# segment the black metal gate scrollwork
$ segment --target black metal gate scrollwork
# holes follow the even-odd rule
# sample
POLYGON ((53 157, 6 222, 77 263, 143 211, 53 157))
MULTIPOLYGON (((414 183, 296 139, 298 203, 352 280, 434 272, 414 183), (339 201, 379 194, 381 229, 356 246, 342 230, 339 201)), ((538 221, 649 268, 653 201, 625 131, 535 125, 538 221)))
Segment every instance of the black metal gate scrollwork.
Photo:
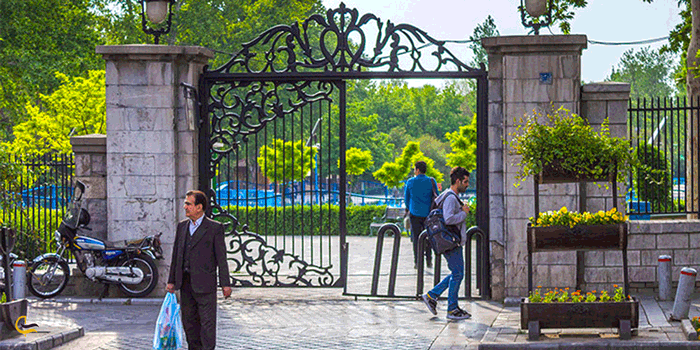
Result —
POLYGON ((477 80, 477 180, 480 184, 478 192, 477 224, 488 234, 488 214, 486 81, 487 73, 484 67, 474 68, 463 63, 449 50, 445 41, 436 40, 414 26, 381 21, 373 14, 359 15, 358 11, 341 4, 339 8, 311 16, 301 23, 272 27, 247 43, 222 66, 211 71, 206 67, 199 84, 200 117, 200 188, 210 194, 214 217, 229 223, 228 252, 233 281, 239 286, 344 286, 347 276, 345 140, 345 81, 354 79, 411 78, 468 78, 477 80), (235 230, 237 218, 242 225, 235 230))

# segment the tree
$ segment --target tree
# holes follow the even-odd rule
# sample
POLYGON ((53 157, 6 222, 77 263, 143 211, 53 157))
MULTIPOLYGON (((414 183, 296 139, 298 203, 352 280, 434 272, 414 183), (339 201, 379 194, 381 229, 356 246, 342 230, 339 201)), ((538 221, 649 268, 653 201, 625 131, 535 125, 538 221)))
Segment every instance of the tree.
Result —
POLYGON ((471 65, 478 68, 481 63, 488 67, 488 56, 485 50, 481 44, 481 38, 499 36, 500 34, 493 18, 489 15, 484 21, 484 22, 478 25, 474 28, 473 33, 469 38, 471 42, 469 45, 474 56, 471 65))
POLYGON ((446 155, 447 165, 451 167, 460 166, 465 168, 470 172, 476 168, 476 115, 474 115, 470 124, 460 127, 459 130, 445 135, 450 142, 452 152, 446 155))
POLYGON ((12 125, 26 120, 25 107, 27 103, 36 103, 41 94, 49 94, 64 82, 53 73, 60 72, 68 76, 81 76, 88 70, 104 68, 104 62, 95 52, 95 46, 101 43, 100 32, 97 28, 99 22, 98 17, 92 10, 94 1, 90 0, 2 0, 0 4, 0 59, 0 139, 7 139, 11 133, 12 125))
POLYGON ((264 144, 260 149, 260 154, 257 161, 263 173, 268 178, 275 182, 284 182, 289 180, 300 181, 304 179, 315 165, 314 157, 318 151, 313 147, 306 147, 301 140, 297 141, 285 141, 281 139, 275 139, 270 146, 264 144))
POLYGON ((71 153, 70 136, 105 133, 105 71, 88 71, 88 78, 78 77, 71 78, 58 72, 55 77, 62 82, 60 87, 50 95, 39 95, 40 103, 27 103, 26 108, 28 120, 15 126, 14 131, 14 140, 6 144, 10 153, 30 155, 41 155, 52 152, 63 153, 71 153))
POLYGON ((667 96, 672 95, 673 87, 669 85, 672 72, 672 59, 669 53, 651 49, 651 47, 644 47, 637 51, 631 49, 623 53, 616 70, 613 66, 613 71, 606 81, 614 81, 631 83, 631 98, 667 96))
POLYGON ((421 160, 425 161, 427 165, 426 175, 434 178, 438 182, 442 182, 444 176, 434 168, 434 161, 426 156, 421 152, 419 143, 411 141, 404 148, 402 154, 396 158, 394 162, 390 162, 384 163, 380 169, 373 173, 373 176, 389 188, 401 187, 403 184, 400 182, 405 179, 409 174, 415 162, 421 160))
POLYGON ((370 151, 364 151, 360 149, 352 147, 346 151, 346 170, 347 174, 356 176, 361 175, 369 168, 373 165, 372 155, 370 151))
MULTIPOLYGON (((352 147, 346 150, 346 173, 351 177, 357 177, 361 175, 367 171, 374 164, 371 153, 368 149, 364 151, 358 148, 352 147)), ((350 184, 356 182, 353 180, 347 182, 350 184)), ((338 159, 338 167, 340 167, 340 162, 338 159)))
POLYGON ((634 171, 632 176, 634 184, 635 190, 641 200, 651 202, 653 207, 666 206, 671 200, 671 192, 672 188, 670 166, 667 158, 663 151, 651 144, 645 144, 640 145, 635 151, 635 156, 640 165, 634 171))

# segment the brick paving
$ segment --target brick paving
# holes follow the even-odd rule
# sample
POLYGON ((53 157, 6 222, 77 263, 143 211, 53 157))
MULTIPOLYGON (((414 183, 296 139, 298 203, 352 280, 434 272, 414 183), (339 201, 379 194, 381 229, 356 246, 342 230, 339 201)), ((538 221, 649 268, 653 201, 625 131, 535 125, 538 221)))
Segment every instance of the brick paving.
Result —
MULTIPOLYGON (((219 299, 217 349, 499 349, 549 348, 556 349, 620 348, 657 349, 700 349, 700 341, 687 342, 678 322, 667 322, 668 315, 673 306, 673 302, 658 302, 650 295, 639 296, 641 303, 639 333, 629 341, 619 341, 613 329, 574 330, 546 329, 538 342, 527 342, 527 332, 519 329, 520 317, 519 308, 489 301, 459 301, 462 307, 474 315, 470 320, 452 322, 445 318, 446 301, 442 298, 437 317, 429 313, 421 301, 406 299, 372 299, 342 295, 343 289, 307 288, 235 288, 231 300, 219 299)), ((133 350, 150 349, 156 320, 160 307, 160 299, 135 299, 131 305, 114 299, 96 302, 90 299, 80 300, 64 296, 54 300, 42 301, 30 300, 27 322, 38 323, 43 334, 81 326, 86 334, 55 349, 133 350)), ((371 258, 350 258, 360 267, 350 271, 354 286, 366 293, 369 289, 371 258)), ((399 285, 407 291, 416 286, 411 260, 403 258, 400 263, 399 285)), ((700 299, 695 298, 689 316, 700 316, 700 299)), ((364 247, 355 241, 354 246, 357 251, 374 252, 369 247, 373 241, 367 239, 364 247)), ((432 276, 426 276, 426 288, 432 285, 432 276)))

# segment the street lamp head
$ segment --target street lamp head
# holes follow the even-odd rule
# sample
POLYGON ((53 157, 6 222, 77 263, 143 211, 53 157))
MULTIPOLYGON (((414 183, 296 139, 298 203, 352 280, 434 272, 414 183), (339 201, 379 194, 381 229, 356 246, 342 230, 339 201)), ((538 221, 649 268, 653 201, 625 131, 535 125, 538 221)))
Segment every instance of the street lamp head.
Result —
POLYGON ((142 16, 142 28, 145 33, 148 34, 154 35, 155 44, 158 44, 160 35, 166 34, 170 31, 172 16, 172 8, 176 0, 141 0, 142 10, 141 14, 142 16), (151 26, 147 23, 156 24, 155 28, 151 26), (167 22, 163 25, 160 25, 164 22, 167 22))
POLYGON ((526 10, 531 17, 537 18, 545 14, 547 8, 546 4, 546 0, 525 0, 525 6, 526 10))
POLYGON ((539 35, 539 28, 549 26, 552 22, 552 0, 520 0, 521 4, 519 8, 521 15, 522 24, 527 28, 533 28, 534 34, 539 35), (526 13, 532 18, 529 22, 526 19, 526 13), (544 21, 539 17, 546 15, 544 21))

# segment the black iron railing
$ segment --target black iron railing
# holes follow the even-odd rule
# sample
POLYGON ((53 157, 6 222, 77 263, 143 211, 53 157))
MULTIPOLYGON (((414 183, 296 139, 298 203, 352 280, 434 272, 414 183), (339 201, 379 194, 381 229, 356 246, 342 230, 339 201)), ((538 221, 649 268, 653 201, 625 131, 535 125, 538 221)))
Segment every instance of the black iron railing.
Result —
POLYGON ((640 166, 629 174, 627 199, 627 210, 632 219, 650 219, 653 215, 698 214, 698 204, 691 201, 691 195, 700 183, 698 179, 698 144, 693 145, 691 135, 698 137, 700 106, 700 100, 685 98, 643 98, 629 101, 628 137, 640 166))
POLYGON ((8 169, 12 168, 12 177, 3 184, 2 199, 0 203, 0 217, 3 226, 14 228, 17 232, 14 253, 23 258, 31 258, 54 249, 53 232, 58 228, 64 212, 69 203, 72 192, 72 179, 74 171, 74 161, 72 155, 47 155, 40 157, 33 157, 10 155, 0 159, 2 166, 8 169))

